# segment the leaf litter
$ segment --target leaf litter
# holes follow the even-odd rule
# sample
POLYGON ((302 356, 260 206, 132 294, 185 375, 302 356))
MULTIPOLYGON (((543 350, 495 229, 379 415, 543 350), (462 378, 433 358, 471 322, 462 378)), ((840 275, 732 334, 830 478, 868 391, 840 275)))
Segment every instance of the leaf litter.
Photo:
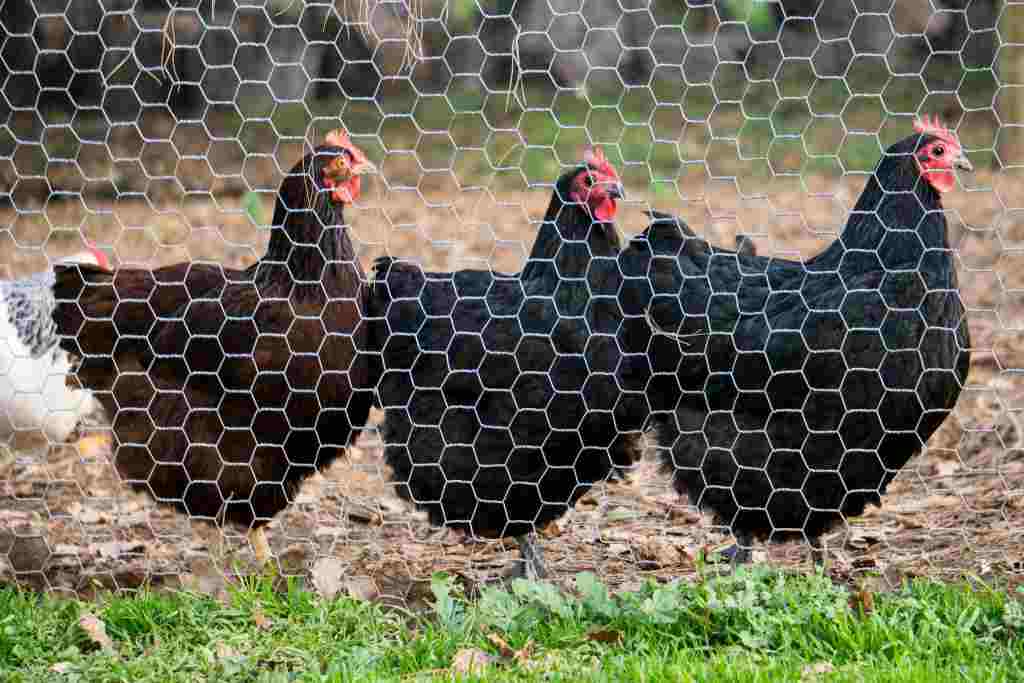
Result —
MULTIPOLYGON (((1016 416, 1024 406, 1024 378, 1002 369, 1024 366, 1024 355, 990 315, 971 317, 976 347, 994 349, 995 355, 979 353, 955 413, 932 438, 925 453, 913 460, 893 481, 880 509, 872 508, 826 539, 833 577, 846 582, 877 573, 893 588, 908 577, 957 578, 967 575, 1013 575, 1024 561, 1018 541, 1024 522, 1024 450, 1016 416)), ((87 597, 101 590, 130 590, 144 586, 221 594, 239 576, 259 572, 241 532, 221 531, 186 518, 122 486, 110 463, 109 431, 98 426, 74 444, 51 445, 42 440, 18 439, 0 460, 0 581, 87 597)), ((397 498, 383 462, 375 412, 359 443, 331 468, 307 481, 294 504, 266 528, 274 554, 294 553, 287 575, 302 575, 324 595, 347 595, 411 607, 429 603, 430 576, 439 571, 462 575, 473 586, 498 581, 518 552, 514 543, 473 540, 456 543, 397 498)), ((565 517, 542 531, 542 543, 550 572, 565 585, 581 572, 594 572, 613 590, 633 589, 648 580, 701 580, 701 548, 724 546, 732 541, 678 497, 650 457, 635 467, 628 482, 595 488, 565 517)), ((420 202, 396 198, 382 216, 391 223, 424 222, 424 232, 440 240, 465 241, 456 224, 424 209, 420 202)), ((792 543, 757 547, 770 564, 804 570, 811 568, 807 547, 792 543)), ((423 254, 427 267, 448 257, 417 234, 392 235, 395 252, 423 254)), ((962 293, 972 308, 985 309, 1003 301, 986 282, 965 276, 962 293)), ((516 212, 494 213, 495 233, 529 243, 533 237, 516 212)), ((515 271, 520 263, 509 255, 493 259, 491 244, 466 242, 464 258, 491 259, 497 269, 515 271)), ((813 253, 823 241, 796 229, 774 236, 803 255, 813 253)), ((198 201, 182 210, 204 225, 214 215, 210 207, 198 201)), ((547 201, 542 193, 531 193, 520 200, 528 211, 541 214, 547 201)), ((814 216, 800 194, 782 195, 779 203, 814 216)), ((142 225, 152 210, 142 204, 122 208, 142 225)), ((248 265, 226 249, 225 262, 234 267, 248 265)), ((951 210, 971 211, 962 198, 952 197, 951 210)), ((237 228, 251 230, 245 215, 237 228)), ((102 243, 114 233, 92 235, 102 243)), ((723 209, 734 200, 721 197, 723 209)))

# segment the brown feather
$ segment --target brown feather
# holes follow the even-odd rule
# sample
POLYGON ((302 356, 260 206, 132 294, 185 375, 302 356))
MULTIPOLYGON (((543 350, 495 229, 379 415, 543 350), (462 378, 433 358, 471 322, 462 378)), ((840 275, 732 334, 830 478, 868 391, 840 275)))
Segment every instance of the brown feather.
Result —
POLYGON ((83 356, 78 379, 96 393, 113 418, 116 466, 123 479, 162 501, 203 519, 259 527, 289 504, 303 479, 332 462, 355 438, 368 417, 375 377, 369 360, 357 350, 365 348, 366 325, 360 325, 365 305, 365 277, 346 231, 341 209, 321 183, 323 168, 343 150, 323 146, 297 164, 280 188, 268 254, 244 272, 203 264, 178 264, 155 270, 122 269, 112 273, 97 268, 71 267, 57 269, 57 323, 67 349, 83 356))

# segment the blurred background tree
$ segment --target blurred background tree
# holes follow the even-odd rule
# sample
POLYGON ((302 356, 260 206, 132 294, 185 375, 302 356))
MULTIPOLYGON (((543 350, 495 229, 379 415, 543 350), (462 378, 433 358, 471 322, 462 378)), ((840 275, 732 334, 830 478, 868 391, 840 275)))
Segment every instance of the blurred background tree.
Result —
MULTIPOLYGON (((465 147, 493 147, 496 130, 517 130, 530 145, 575 145, 584 139, 619 144, 620 160, 644 162, 652 176, 677 174, 691 154, 703 158, 717 151, 685 148, 690 127, 705 127, 703 135, 732 141, 735 159, 769 159, 784 147, 775 137, 799 134, 810 151, 778 152, 800 171, 816 164, 815 155, 844 162, 819 164, 818 171, 855 168, 877 155, 877 144, 854 149, 852 163, 834 141, 846 131, 883 132, 888 118, 928 110, 955 123, 970 119, 960 133, 971 150, 996 149, 999 39, 1000 0, 834 0, 618 0, 276 0, 256 4, 234 0, 49 0, 30 3, 9 0, 0 5, 0 156, 13 154, 14 139, 43 143, 51 156, 80 155, 80 143, 120 144, 119 124, 133 124, 145 140, 166 138, 185 121, 201 121, 210 137, 237 139, 234 164, 282 136, 302 136, 319 118, 340 117, 358 133, 377 135, 389 149, 414 150, 427 168, 444 152, 426 152, 425 132, 481 129, 479 136, 463 136, 465 147), (55 126, 69 126, 75 135, 52 135, 55 126), (678 150, 658 147, 675 139, 678 150)), ((555 157, 541 154, 528 177, 550 173, 555 157)), ((1012 80, 1017 61, 1002 47, 1002 71, 1012 80)), ((762 169, 722 167, 721 172, 769 172, 762 169)), ((12 180, 12 169, 0 165, 0 180, 12 180)))

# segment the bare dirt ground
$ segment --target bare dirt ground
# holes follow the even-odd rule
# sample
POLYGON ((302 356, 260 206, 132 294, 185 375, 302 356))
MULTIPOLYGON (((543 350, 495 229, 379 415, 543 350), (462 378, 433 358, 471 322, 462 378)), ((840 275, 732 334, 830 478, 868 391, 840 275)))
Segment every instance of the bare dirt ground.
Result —
MULTIPOLYGON (((1015 583, 1024 573, 1020 539, 1024 526, 1024 447, 1018 418, 1024 399, 1024 249, 1024 216, 1014 211, 1023 186, 1014 176, 977 174, 967 191, 952 192, 947 201, 954 244, 960 251, 963 297, 970 310, 974 353, 969 385, 954 414, 891 486, 882 509, 873 509, 830 538, 831 571, 839 578, 874 575, 891 584, 906 576, 1005 578, 1015 583)), ((87 430, 82 446, 47 444, 36 435, 24 434, 0 450, 0 580, 80 595, 107 588, 128 589, 143 585, 186 586, 217 593, 234 574, 254 569, 251 550, 242 536, 190 521, 119 485, 99 429, 87 430)), ((405 602, 416 601, 433 571, 453 571, 473 582, 495 579, 518 554, 512 542, 463 543, 450 532, 434 530, 397 498, 386 482, 377 433, 370 427, 345 459, 304 485, 300 501, 269 526, 268 536, 282 573, 306 576, 318 587, 405 602)), ((253 230, 237 197, 191 202, 158 213, 145 203, 60 202, 27 216, 0 209, 0 260, 10 277, 27 273, 79 248, 78 230, 111 250, 116 262, 159 265, 189 258, 214 259, 234 267, 249 264, 264 250, 267 230, 253 230)), ((560 580, 589 569, 616 587, 631 587, 649 578, 696 577, 700 552, 728 541, 670 490, 650 458, 638 466, 631 481, 596 488, 572 513, 545 533, 544 547, 550 567, 560 580)), ((545 191, 494 197, 484 192, 454 194, 370 191, 364 206, 348 214, 364 265, 381 253, 415 257, 431 268, 484 267, 514 272, 522 262, 548 198, 545 191)), ((730 245, 736 232, 752 233, 761 254, 812 255, 833 237, 863 184, 852 177, 842 182, 812 179, 801 185, 785 179, 759 188, 760 196, 742 198, 734 181, 690 183, 683 199, 649 198, 654 207, 676 211, 715 241, 730 245)), ((760 560, 786 566, 809 568, 808 551, 798 543, 764 548, 760 560)), ((620 212, 620 227, 639 233, 648 199, 635 196, 620 212)))

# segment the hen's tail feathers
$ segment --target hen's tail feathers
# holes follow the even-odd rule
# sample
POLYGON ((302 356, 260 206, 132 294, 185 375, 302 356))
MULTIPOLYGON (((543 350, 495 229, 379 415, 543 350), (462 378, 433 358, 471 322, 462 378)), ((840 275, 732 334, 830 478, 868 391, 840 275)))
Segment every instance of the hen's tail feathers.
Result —
POLYGON ((86 317, 97 318, 109 318, 113 313, 117 300, 116 296, 101 296, 106 289, 113 286, 115 274, 99 266, 75 263, 54 265, 53 295, 55 302, 53 315, 59 334, 63 336, 75 336, 86 317))
POLYGON ((72 300, 76 298, 85 284, 95 285, 100 284, 110 284, 114 278, 114 272, 101 266, 88 263, 67 261, 58 263, 53 266, 55 275, 54 294, 58 300, 72 300))
POLYGON ((383 280, 386 276, 395 260, 392 256, 381 256, 374 260, 374 262, 371 268, 372 279, 375 283, 383 280))
POLYGON ((752 257, 757 255, 756 247, 753 241, 749 236, 742 234, 738 234, 735 238, 735 250, 738 256, 747 256, 752 257))
POLYGON ((651 209, 643 212, 655 223, 671 223, 675 225, 685 237, 690 237, 697 238, 698 236, 688 225, 685 221, 671 214, 651 209))
MULTIPOLYGON (((670 224, 676 227, 684 238, 699 240, 697 244, 706 245, 716 253, 733 253, 741 257, 757 257, 756 245, 748 235, 740 234, 735 237, 735 250, 730 250, 712 245, 692 230, 685 221, 674 215, 655 210, 643 211, 651 220, 651 225, 670 224)), ((645 237, 648 233, 650 227, 645 232, 645 237)))

